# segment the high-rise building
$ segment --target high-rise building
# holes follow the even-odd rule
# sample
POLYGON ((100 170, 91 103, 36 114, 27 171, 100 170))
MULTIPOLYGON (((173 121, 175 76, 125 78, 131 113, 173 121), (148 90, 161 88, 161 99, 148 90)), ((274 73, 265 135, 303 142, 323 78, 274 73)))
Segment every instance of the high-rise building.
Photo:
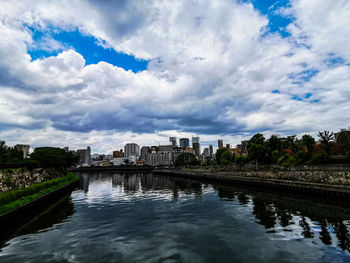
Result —
POLYGON ((222 149, 223 147, 223 141, 224 140, 220 139, 218 141, 218 149, 222 149))
POLYGON ((210 157, 212 157, 213 153, 213 145, 209 145, 209 149, 210 157))
POLYGON ((138 145, 135 143, 127 143, 124 148, 125 155, 123 156, 127 158, 128 158, 132 155, 138 157, 139 157, 140 153, 140 149, 139 145, 138 145))
POLYGON ((203 151, 204 157, 210 157, 210 153, 209 148, 204 148, 204 153, 203 151))
POLYGON ((177 146, 177 142, 176 137, 169 137, 169 140, 174 148, 175 147, 177 146))
POLYGON ((192 137, 192 146, 195 152, 196 157, 199 158, 201 153, 200 150, 200 137, 192 137))
POLYGON ((185 148, 189 147, 189 139, 187 138, 180 138, 179 142, 180 146, 180 147, 185 148))
POLYGON ((79 163, 81 164, 90 165, 91 163, 91 149, 89 145, 87 148, 88 149, 79 149, 78 148, 77 153, 80 158, 79 163))

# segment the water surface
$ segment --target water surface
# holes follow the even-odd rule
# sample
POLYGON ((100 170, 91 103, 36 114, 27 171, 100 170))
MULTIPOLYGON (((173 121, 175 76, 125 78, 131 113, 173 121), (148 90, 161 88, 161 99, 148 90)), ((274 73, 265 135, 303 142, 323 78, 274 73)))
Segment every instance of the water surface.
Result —
POLYGON ((13 238, 7 241, 0 251, 0 262, 193 262, 346 262, 350 262, 350 210, 340 206, 326 205, 312 201, 291 198, 281 195, 219 184, 208 184, 198 181, 147 174, 125 173, 107 173, 103 174, 89 173, 81 173, 80 188, 16 232, 13 238))

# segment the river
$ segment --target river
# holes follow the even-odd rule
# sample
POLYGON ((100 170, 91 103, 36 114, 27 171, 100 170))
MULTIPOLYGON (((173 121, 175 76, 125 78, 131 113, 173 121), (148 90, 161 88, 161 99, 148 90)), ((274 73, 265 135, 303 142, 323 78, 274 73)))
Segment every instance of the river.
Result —
POLYGON ((325 262, 350 262, 350 208, 292 197, 235 186, 160 176, 147 173, 80 173, 80 187, 68 196, 15 232, 9 240, 3 241, 0 251, 0 262, 181 262, 325 262))

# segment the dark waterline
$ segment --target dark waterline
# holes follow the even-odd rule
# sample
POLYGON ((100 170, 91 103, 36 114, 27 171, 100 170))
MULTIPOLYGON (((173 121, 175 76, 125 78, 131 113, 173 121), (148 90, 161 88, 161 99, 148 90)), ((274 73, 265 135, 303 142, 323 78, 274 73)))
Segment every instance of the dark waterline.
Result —
POLYGON ((107 173, 103 174, 89 173, 81 173, 80 188, 14 233, 14 237, 6 242, 0 251, 0 262, 193 262, 339 262, 350 262, 350 209, 338 206, 284 197, 280 195, 250 190, 239 187, 202 183, 198 181, 147 174, 125 173, 107 173))

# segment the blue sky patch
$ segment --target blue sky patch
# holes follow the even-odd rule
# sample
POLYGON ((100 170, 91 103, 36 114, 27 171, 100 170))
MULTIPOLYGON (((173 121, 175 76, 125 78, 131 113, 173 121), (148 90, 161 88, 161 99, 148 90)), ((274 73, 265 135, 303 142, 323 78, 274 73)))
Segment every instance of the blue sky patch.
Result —
POLYGON ((31 56, 33 60, 51 56, 55 56, 64 50, 73 49, 84 57, 86 61, 86 65, 92 64, 96 64, 101 61, 103 61, 122 68, 126 70, 131 70, 136 73, 147 69, 148 64, 147 60, 138 59, 133 56, 124 53, 118 52, 111 48, 105 48, 98 44, 98 40, 94 37, 82 34, 78 30, 72 31, 49 30, 45 32, 29 28, 32 32, 35 43, 34 47, 29 47, 28 52, 31 56))
POLYGON ((274 0, 241 0, 242 3, 251 3, 255 9, 259 11, 263 15, 267 16, 269 23, 267 27, 267 32, 264 34, 273 33, 279 33, 283 37, 289 37, 291 34, 287 31, 286 27, 296 19, 290 16, 287 17, 282 15, 277 12, 280 8, 286 8, 290 7, 290 0, 282 0, 278 1, 274 0))
POLYGON ((316 75, 319 71, 318 70, 310 69, 309 69, 304 71, 296 73, 292 73, 288 75, 289 79, 293 80, 292 81, 292 84, 302 84, 311 80, 312 77, 316 75))

